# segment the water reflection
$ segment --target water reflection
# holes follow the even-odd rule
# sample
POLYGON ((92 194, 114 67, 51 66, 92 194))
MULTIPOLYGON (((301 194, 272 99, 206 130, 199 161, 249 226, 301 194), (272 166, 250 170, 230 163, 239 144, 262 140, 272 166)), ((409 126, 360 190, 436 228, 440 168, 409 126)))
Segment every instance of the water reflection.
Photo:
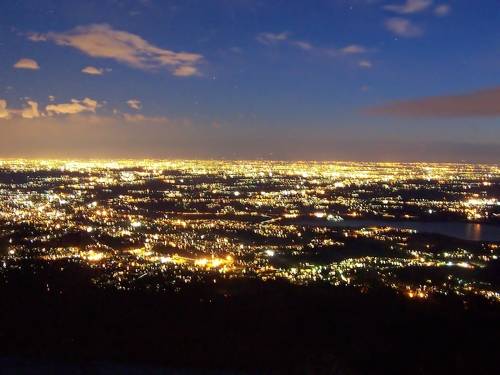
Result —
POLYGON ((481 240, 481 224, 473 223, 475 224, 468 224, 466 228, 466 236, 472 240, 477 241, 481 240))
POLYGON ((452 222, 400 222, 377 220, 344 220, 346 221, 331 223, 324 223, 329 226, 352 227, 387 226, 402 229, 413 229, 419 232, 428 233, 434 233, 467 240, 478 241, 500 241, 500 226, 487 224, 452 222))

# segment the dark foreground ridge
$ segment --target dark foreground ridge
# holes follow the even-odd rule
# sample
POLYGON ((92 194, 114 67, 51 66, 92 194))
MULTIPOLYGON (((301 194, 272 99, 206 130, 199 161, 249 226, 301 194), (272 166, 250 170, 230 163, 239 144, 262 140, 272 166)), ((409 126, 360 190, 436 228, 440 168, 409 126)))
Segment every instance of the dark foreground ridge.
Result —
POLYGON ((437 297, 424 301, 407 299, 389 290, 374 288, 363 293, 351 288, 316 285, 304 287, 278 282, 263 282, 251 280, 233 280, 215 285, 196 284, 180 293, 171 292, 125 291, 99 289, 92 285, 85 270, 69 268, 59 272, 51 270, 35 279, 28 272, 20 271, 0 288, 1 308, 0 351, 4 371, 36 369, 41 372, 60 373, 137 373, 158 371, 162 373, 270 373, 385 374, 494 374, 498 368, 495 353, 500 332, 497 319, 500 307, 483 299, 458 300, 453 297, 437 297), (50 280, 52 287, 47 291, 45 282, 50 280))

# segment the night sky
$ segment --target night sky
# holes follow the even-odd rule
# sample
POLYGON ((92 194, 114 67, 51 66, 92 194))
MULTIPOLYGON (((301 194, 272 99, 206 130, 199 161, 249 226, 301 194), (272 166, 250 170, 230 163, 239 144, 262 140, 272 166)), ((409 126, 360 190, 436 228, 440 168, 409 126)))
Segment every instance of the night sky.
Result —
POLYGON ((108 157, 266 159, 446 161, 500 162, 500 4, 498 0, 191 0, 176 1, 160 0, 3 0, 0 21, 0 157, 104 158, 108 157))

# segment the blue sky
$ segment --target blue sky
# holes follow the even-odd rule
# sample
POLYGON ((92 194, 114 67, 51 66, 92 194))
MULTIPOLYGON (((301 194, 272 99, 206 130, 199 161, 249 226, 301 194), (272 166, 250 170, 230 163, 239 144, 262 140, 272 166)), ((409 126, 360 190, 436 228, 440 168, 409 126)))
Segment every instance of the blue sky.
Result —
POLYGON ((48 1, 22 0, 5 2, 0 13, 0 156, 245 158, 375 160, 500 161, 500 4, 494 0, 315 0, 306 1, 220 0, 152 0, 48 1))

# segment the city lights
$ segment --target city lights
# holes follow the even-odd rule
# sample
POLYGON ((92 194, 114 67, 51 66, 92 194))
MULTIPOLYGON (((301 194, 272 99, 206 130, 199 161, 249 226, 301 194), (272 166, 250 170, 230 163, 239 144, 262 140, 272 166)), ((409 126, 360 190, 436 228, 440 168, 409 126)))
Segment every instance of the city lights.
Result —
POLYGON ((24 177, 19 181, 3 178, 0 187, 0 205, 1 237, 7 240, 7 251, 3 253, 4 270, 14 267, 22 260, 39 259, 49 262, 76 262, 97 271, 96 286, 132 289, 147 276, 158 276, 156 288, 165 289, 216 278, 254 278, 266 281, 283 279, 293 284, 327 283, 334 286, 347 285, 362 288, 370 285, 368 273, 380 283, 413 299, 426 299, 435 294, 479 295, 491 300, 500 300, 496 286, 475 277, 471 271, 488 267, 489 262, 497 259, 498 243, 478 239, 474 242, 455 240, 455 244, 398 224, 419 221, 448 221, 471 226, 470 236, 479 236, 484 225, 499 223, 500 207, 497 198, 489 192, 499 184, 500 168, 489 165, 443 164, 280 162, 244 162, 161 160, 127 161, 1 160, 0 172, 24 177), (403 278, 400 274, 416 269, 437 273, 436 277, 420 281, 403 278))

